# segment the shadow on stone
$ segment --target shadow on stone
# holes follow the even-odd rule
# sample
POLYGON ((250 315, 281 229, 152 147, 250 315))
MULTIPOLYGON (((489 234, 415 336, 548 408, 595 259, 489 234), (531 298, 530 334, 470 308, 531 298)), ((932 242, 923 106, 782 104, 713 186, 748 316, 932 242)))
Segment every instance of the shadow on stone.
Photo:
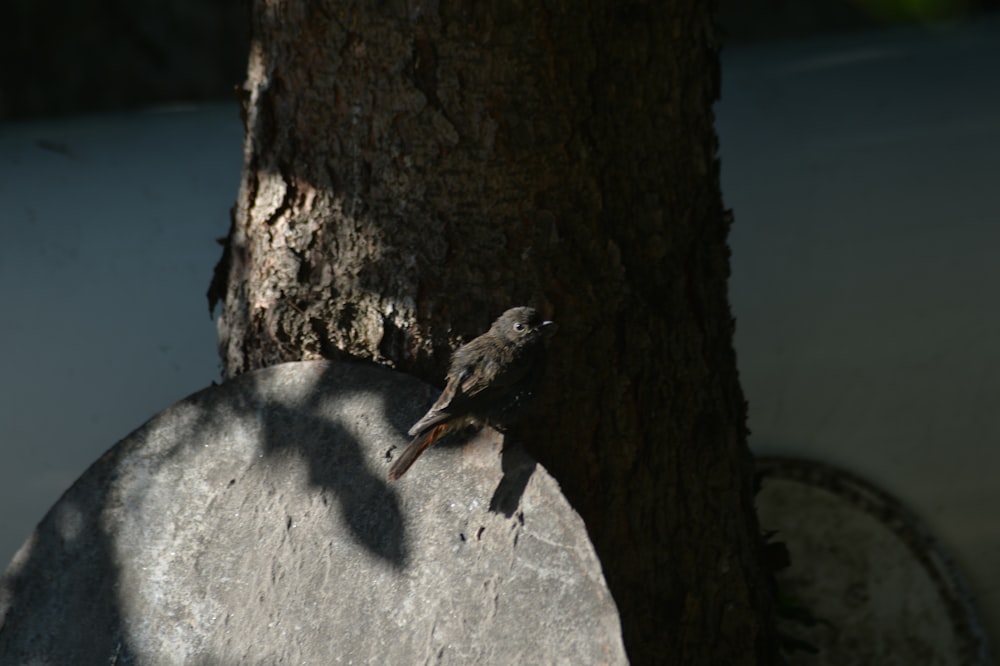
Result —
POLYGON ((505 441, 504 448, 501 457, 501 467, 503 474, 492 496, 489 507, 490 512, 501 513, 509 519, 516 512, 524 492, 537 464, 525 451, 522 444, 518 442, 505 441))
POLYGON ((118 577, 112 546, 102 525, 99 507, 103 506, 114 466, 113 450, 101 458, 56 504, 17 553, 0 581, 0 664, 49 663, 108 663, 109 655, 128 655, 121 629, 123 625, 114 584, 118 577))
POLYGON ((487 429, 461 446, 432 447, 403 479, 393 485, 385 480, 391 451, 406 443, 405 431, 433 399, 437 391, 401 374, 361 363, 307 362, 272 367, 200 392, 162 412, 100 458, 48 513, 0 580, 0 663, 234 664, 239 663, 413 663, 431 660, 453 663, 625 663, 618 617, 582 523, 559 492, 557 484, 518 447, 511 447, 498 462, 500 435, 487 429))
MULTIPOLYGON (((307 461, 310 484, 324 492, 329 491, 335 494, 341 508, 341 515, 350 535, 372 553, 399 567, 405 565, 406 553, 403 522, 397 497, 379 468, 373 469, 365 463, 360 444, 353 433, 343 425, 343 420, 330 420, 322 407, 331 400, 344 400, 360 411, 385 418, 390 416, 383 402, 384 392, 367 390, 358 391, 338 379, 338 369, 364 366, 360 364, 340 364, 326 366, 316 391, 311 391, 300 405, 290 406, 270 398, 266 384, 259 387, 261 398, 267 406, 263 446, 267 455, 279 457, 293 453, 307 461)), ((398 431, 399 423, 388 417, 391 426, 398 431)))

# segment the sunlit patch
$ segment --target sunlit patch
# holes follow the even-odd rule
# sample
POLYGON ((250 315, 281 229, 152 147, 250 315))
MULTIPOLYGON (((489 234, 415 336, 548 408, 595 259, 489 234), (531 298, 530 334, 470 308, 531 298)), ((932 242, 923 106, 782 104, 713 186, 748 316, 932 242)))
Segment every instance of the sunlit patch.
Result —
POLYGON ((65 543, 69 543, 74 541, 81 535, 84 525, 84 517, 81 511, 73 503, 66 501, 56 504, 54 519, 58 533, 65 543))

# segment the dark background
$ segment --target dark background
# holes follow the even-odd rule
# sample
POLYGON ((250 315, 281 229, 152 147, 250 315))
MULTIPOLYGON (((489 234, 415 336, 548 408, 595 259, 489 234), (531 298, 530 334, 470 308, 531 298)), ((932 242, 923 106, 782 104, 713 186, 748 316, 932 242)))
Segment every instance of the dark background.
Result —
MULTIPOLYGON (((0 27, 0 52, 4 65, 0 70, 0 120, 100 111, 234 98, 234 88, 242 82, 248 45, 248 0, 8 0, 0 27)), ((723 0, 720 4, 720 19, 726 44, 790 38, 891 24, 957 18, 1000 6, 1000 0, 723 0)))

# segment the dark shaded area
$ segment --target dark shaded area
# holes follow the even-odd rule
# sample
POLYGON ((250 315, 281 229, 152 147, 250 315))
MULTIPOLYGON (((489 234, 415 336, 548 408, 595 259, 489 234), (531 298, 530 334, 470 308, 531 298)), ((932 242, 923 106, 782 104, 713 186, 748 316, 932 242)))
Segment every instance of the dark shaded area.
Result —
POLYGON ((105 506, 109 486, 122 451, 120 447, 107 452, 68 490, 37 527, 30 541, 30 551, 20 551, 0 581, 0 664, 15 664, 28 657, 23 645, 38 646, 32 657, 39 659, 38 663, 77 663, 82 664, 129 663, 129 650, 122 635, 121 611, 115 587, 119 574, 109 536, 101 524, 101 513, 89 508, 105 506), (45 600, 46 622, 40 623, 18 611, 32 600, 45 600), (85 599, 87 613, 80 613, 80 599, 85 599))
POLYGON ((925 0, 918 3, 898 0, 720 0, 718 18, 726 43, 758 42, 779 39, 794 38, 826 33, 843 32, 912 23, 931 23, 966 18, 979 13, 1000 9, 1000 0, 925 0))
POLYGON ((527 454, 520 442, 511 442, 508 436, 503 449, 501 461, 503 475, 490 501, 489 510, 493 512, 501 513, 508 518, 512 517, 517 510, 524 491, 537 465, 536 461, 527 454))
POLYGON ((758 501, 762 519, 784 543, 771 542, 770 546, 782 546, 779 565, 783 572, 777 579, 783 604, 779 616, 789 652, 802 649, 818 655, 821 663, 852 664, 884 662, 887 654, 895 664, 994 664, 977 608, 959 568, 929 528, 900 500, 855 474, 820 461, 778 456, 757 458, 757 474, 763 485, 758 501))
MULTIPOLYGON (((134 2, 87 0, 58 0, 42 3, 25 0, 13 0, 5 5, 5 18, 0 24, 0 53, 5 63, 18 63, 0 69, 0 120, 99 111, 181 102, 230 98, 245 76, 249 40, 248 3, 243 0, 141 0, 134 2)), ((1000 9, 1000 0, 931 0, 921 3, 907 3, 896 0, 721 0, 718 17, 727 42, 754 42, 903 23, 948 20, 1000 9)), ((432 73, 424 67, 415 73, 425 81, 432 73)), ((431 62, 429 53, 420 62, 431 62)))
POLYGON ((30 0, 12 0, 4 4, 4 20, 0 22, 0 56, 6 65, 0 71, 0 119, 97 111, 232 97, 234 88, 244 79, 248 44, 247 3, 243 0, 140 0, 133 2, 90 0, 57 0, 41 3, 30 0))

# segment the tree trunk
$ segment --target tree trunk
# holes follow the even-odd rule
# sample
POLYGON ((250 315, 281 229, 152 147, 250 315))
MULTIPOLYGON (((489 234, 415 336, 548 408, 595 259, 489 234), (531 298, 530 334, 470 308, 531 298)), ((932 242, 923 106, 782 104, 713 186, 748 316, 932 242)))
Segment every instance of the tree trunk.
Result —
POLYGON ((745 442, 745 404, 738 382, 728 301, 728 215, 722 208, 711 105, 719 94, 718 49, 711 5, 695 0, 671 2, 555 1, 547 3, 403 2, 380 3, 254 0, 253 37, 244 102, 246 136, 243 179, 231 231, 209 298, 222 300, 220 346, 226 376, 288 360, 354 355, 441 382, 451 348, 486 329, 493 318, 511 305, 533 304, 560 324, 535 414, 528 427, 530 451, 553 473, 587 524, 620 610, 627 648, 634 663, 765 664, 775 659, 771 590, 763 567, 753 503, 752 461, 745 442))

